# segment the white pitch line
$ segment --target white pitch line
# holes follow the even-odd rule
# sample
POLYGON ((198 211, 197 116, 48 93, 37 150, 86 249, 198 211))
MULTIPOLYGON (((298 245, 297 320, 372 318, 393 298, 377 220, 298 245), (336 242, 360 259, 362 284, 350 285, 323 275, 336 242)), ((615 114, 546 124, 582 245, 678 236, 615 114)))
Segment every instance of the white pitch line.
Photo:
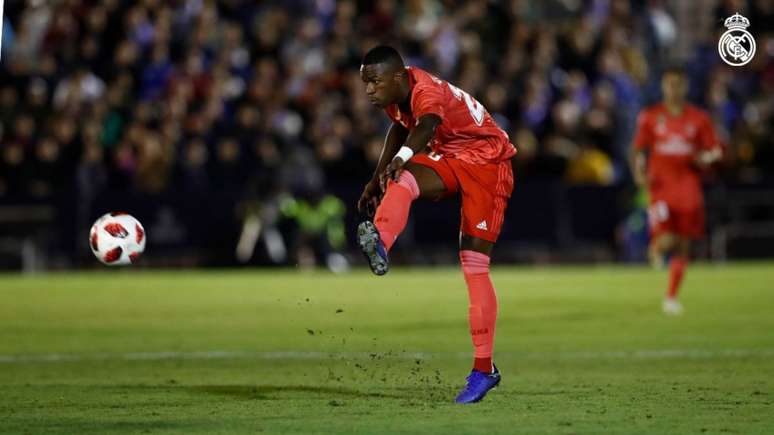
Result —
MULTIPOLYGON (((426 359, 463 359, 471 357, 469 352, 403 352, 392 353, 376 352, 331 352, 297 351, 256 352, 240 351, 206 351, 188 352, 164 351, 157 352, 73 354, 63 353, 40 354, 0 355, 0 364, 63 362, 108 361, 153 361, 176 360, 272 360, 280 359, 299 360, 358 359, 392 359, 403 360, 426 359)), ((719 350, 663 349, 661 350, 549 352, 498 352, 497 356, 515 359, 546 360, 585 360, 610 359, 633 360, 682 359, 703 359, 774 356, 774 349, 727 349, 719 350)))

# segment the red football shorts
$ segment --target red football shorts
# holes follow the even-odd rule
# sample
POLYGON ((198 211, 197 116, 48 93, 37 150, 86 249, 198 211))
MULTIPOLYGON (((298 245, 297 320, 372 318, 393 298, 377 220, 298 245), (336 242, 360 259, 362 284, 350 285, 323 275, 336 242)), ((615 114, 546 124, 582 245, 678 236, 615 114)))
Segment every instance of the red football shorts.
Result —
POLYGON ((429 167, 442 179, 447 191, 445 196, 450 196, 459 192, 461 196, 461 233, 492 242, 496 242, 501 230, 508 201, 512 192, 514 182, 512 168, 510 160, 498 163, 480 164, 467 163, 461 160, 433 153, 419 153, 412 158, 410 162, 429 167))
POLYGON ((699 239, 704 236, 705 226, 705 220, 703 204, 700 203, 695 206, 687 207, 676 207, 663 200, 655 200, 650 205, 648 209, 648 220, 651 237, 655 238, 663 234, 670 233, 680 236, 692 239, 699 239))

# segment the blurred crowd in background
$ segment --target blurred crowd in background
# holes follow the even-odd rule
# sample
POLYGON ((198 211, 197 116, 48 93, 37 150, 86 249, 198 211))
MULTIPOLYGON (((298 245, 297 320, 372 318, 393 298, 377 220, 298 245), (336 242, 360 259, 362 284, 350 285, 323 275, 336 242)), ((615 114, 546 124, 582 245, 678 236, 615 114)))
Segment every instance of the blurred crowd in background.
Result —
MULTIPOLYGON (((0 195, 47 195, 75 179, 83 192, 108 188, 158 192, 171 189, 205 192, 211 189, 266 192, 277 188, 300 189, 332 183, 364 183, 378 157, 387 119, 368 104, 358 72, 361 53, 379 42, 398 45, 408 62, 434 72, 479 98, 520 148, 518 179, 549 177, 573 183, 614 183, 627 180, 626 158, 636 115, 641 107, 657 98, 659 69, 672 60, 678 32, 699 32, 700 27, 680 26, 665 1, 594 0, 569 2, 412 0, 343 1, 321 0, 260 1, 134 0, 10 0, 6 2, 0 93, 1 140, 0 195)), ((691 77, 691 99, 711 112, 728 150, 730 176, 754 179, 772 168, 772 102, 774 98, 774 65, 771 61, 771 35, 761 32, 772 19, 772 3, 761 1, 700 2, 711 19, 708 35, 694 35, 692 51, 682 54, 691 77), (738 10, 749 17, 760 51, 749 68, 733 69, 722 64, 715 49, 722 19, 738 10)))
POLYGON ((363 185, 377 162, 388 119, 368 103, 358 72, 362 53, 379 42, 396 45, 409 63, 429 70, 476 96, 510 135, 520 152, 516 161, 518 182, 548 179, 574 184, 629 184, 627 157, 636 116, 641 107, 658 99, 660 70, 676 61, 683 62, 690 76, 690 100, 709 110, 727 150, 721 176, 734 182, 759 183, 774 174, 773 126, 774 122, 773 4, 769 1, 565 0, 530 1, 380 0, 371 1, 295 0, 273 1, 221 0, 6 0, 0 69, 0 197, 47 197, 70 187, 85 199, 109 190, 153 193, 226 191, 257 198, 282 192, 318 195, 337 185, 363 185), (723 19, 738 11, 750 19, 760 52, 745 69, 723 65, 716 49, 723 19))

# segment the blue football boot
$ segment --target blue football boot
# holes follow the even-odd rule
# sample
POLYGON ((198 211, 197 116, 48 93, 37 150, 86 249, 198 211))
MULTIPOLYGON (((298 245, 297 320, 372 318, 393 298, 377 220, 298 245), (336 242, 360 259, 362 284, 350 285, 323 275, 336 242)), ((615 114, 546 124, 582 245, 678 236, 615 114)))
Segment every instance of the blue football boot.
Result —
POLYGON ((373 273, 380 276, 386 274, 389 269, 389 265, 387 251, 382 242, 378 231, 374 224, 370 221, 365 221, 359 224, 357 231, 357 237, 358 243, 368 262, 373 273))
POLYGON ((483 399, 488 391, 496 387, 501 382, 501 377, 497 368, 493 365, 494 372, 488 374, 476 370, 472 370, 470 375, 466 378, 467 382, 466 387, 459 393, 454 402, 461 404, 474 403, 483 399))

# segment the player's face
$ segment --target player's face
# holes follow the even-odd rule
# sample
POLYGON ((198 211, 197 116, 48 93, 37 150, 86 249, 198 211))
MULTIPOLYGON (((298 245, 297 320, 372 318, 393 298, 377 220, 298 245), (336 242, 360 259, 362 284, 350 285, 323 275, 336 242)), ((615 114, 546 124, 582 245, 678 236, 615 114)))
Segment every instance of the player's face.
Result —
POLYGON ((665 101, 681 102, 685 99, 687 91, 687 85, 685 77, 681 74, 675 73, 667 73, 662 79, 662 92, 665 101))
POLYGON ((397 97, 399 89, 397 75, 393 72, 384 64, 374 64, 370 65, 365 65, 361 67, 361 78, 366 87, 366 93, 371 103, 377 107, 384 108, 392 104, 397 103, 397 97))

